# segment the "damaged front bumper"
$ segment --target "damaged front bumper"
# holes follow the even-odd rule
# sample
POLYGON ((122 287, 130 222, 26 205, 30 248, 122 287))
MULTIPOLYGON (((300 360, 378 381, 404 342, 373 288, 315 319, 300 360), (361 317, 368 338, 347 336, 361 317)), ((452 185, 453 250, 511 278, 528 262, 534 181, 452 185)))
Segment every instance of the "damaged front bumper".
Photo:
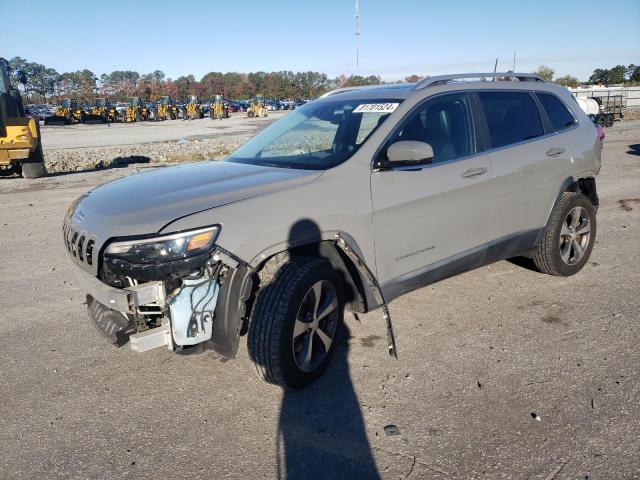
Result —
MULTIPOLYGON (((119 314, 126 319, 129 325, 127 336, 133 350, 140 352, 163 346, 175 351, 197 344, 205 344, 226 358, 235 358, 241 332, 245 329, 248 321, 246 317, 246 304, 251 294, 252 272, 249 266, 223 253, 214 253, 212 260, 200 275, 182 278, 179 287, 170 292, 166 291, 168 283, 163 281, 150 281, 121 288, 114 288, 84 270, 77 270, 78 278, 82 289, 86 292, 88 300, 98 302, 115 314, 119 314), (146 320, 154 318, 152 328, 148 328, 146 320)), ((114 322, 98 322, 92 318, 99 330, 117 344, 114 322)))

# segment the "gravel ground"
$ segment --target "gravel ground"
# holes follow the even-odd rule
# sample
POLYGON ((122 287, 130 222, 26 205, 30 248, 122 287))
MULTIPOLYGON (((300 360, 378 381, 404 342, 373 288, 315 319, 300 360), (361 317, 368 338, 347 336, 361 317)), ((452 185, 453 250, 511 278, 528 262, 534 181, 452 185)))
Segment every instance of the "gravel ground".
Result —
POLYGON ((440 282, 392 302, 400 358, 396 362, 386 354, 385 331, 380 311, 347 320, 347 328, 331 367, 319 382, 304 392, 285 393, 254 378, 244 345, 235 361, 223 362, 212 354, 182 357, 160 349, 142 354, 109 346, 88 323, 82 297, 60 239, 61 220, 71 200, 96 184, 131 172, 126 168, 53 176, 33 182, 17 179, 0 179, 0 370, 0 479, 102 478, 107 479, 159 478, 256 479, 287 478, 442 479, 446 478, 623 479, 640 478, 640 313, 640 122, 625 122, 607 130, 604 162, 598 182, 601 203, 597 242, 588 266, 573 278, 555 278, 538 274, 505 261, 440 282))
POLYGON ((254 135, 260 129, 286 114, 286 112, 271 112, 267 118, 248 119, 245 112, 232 114, 229 119, 213 121, 208 118, 189 121, 177 120, 158 122, 143 122, 127 124, 120 123, 108 124, 81 124, 70 126, 41 126, 46 167, 50 173, 59 173, 126 165, 133 163, 158 163, 192 161, 223 158, 236 148, 254 135))

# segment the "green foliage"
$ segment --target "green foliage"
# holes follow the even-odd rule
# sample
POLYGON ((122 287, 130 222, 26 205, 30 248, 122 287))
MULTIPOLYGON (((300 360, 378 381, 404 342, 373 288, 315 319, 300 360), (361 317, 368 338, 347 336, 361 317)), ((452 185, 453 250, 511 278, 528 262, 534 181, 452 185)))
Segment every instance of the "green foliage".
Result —
POLYGON ((565 75, 567 76, 556 78, 555 82, 566 87, 570 88, 574 88, 578 87, 579 84, 579 80, 575 77, 571 75, 565 75))
POLYGON ((610 69, 600 69, 602 68, 595 69, 589 79, 589 83, 594 84, 614 85, 618 84, 622 84, 626 82, 636 83, 640 82, 640 67, 633 64, 626 67, 623 65, 618 65, 610 69))
POLYGON ((541 65, 534 73, 541 77, 542 78, 547 81, 553 81, 554 75, 555 75, 555 71, 551 68, 547 66, 543 65, 541 65))
POLYGON ((56 70, 34 62, 29 62, 20 57, 15 57, 9 60, 8 65, 11 84, 23 89, 23 94, 28 97, 36 96, 46 101, 47 96, 53 95, 56 83, 59 81, 60 76, 56 70), (19 78, 19 72, 23 72, 26 75, 27 81, 26 85, 21 85, 19 78))

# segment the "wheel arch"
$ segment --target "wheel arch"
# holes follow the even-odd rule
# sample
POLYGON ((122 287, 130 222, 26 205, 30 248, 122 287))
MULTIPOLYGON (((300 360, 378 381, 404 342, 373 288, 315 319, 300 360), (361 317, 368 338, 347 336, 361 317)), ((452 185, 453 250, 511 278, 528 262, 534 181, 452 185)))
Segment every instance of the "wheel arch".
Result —
POLYGON ((364 313, 378 306, 374 292, 356 265, 337 245, 336 241, 330 240, 317 240, 290 247, 268 256, 254 269, 258 280, 257 290, 272 280, 279 268, 291 258, 297 256, 305 256, 322 258, 328 261, 331 265, 342 277, 345 288, 345 308, 351 312, 364 313))
MULTIPOLYGON (((545 224, 546 226, 548 224, 550 216, 562 197, 563 194, 567 192, 580 193, 584 194, 592 203, 597 212, 599 203, 597 192, 595 176, 589 175, 583 175, 585 176, 568 177, 563 181, 557 195, 548 212, 545 224)), ((543 228, 536 242, 537 245, 541 240, 544 230, 543 228)))

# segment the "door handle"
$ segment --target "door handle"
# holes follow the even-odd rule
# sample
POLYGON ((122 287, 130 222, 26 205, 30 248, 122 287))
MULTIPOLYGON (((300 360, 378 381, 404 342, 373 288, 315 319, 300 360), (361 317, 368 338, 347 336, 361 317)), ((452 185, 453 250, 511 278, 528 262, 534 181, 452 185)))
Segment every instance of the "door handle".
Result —
POLYGON ((561 147, 551 147, 546 153, 547 156, 553 157, 558 156, 565 152, 565 149, 561 147))
POLYGON ((481 168, 472 168, 467 170, 461 174, 462 179, 463 178, 472 178, 483 175, 483 174, 487 173, 487 168, 483 167, 479 167, 481 168))

